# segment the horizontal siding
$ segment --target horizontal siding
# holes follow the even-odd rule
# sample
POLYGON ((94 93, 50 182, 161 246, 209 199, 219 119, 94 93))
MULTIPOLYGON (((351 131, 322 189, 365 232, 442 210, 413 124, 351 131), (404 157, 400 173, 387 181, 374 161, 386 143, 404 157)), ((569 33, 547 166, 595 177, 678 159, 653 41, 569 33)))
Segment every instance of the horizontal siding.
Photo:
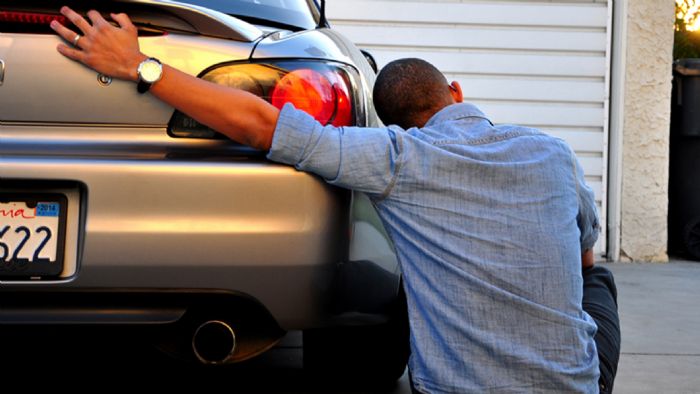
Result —
POLYGON ((556 40, 551 40, 552 29, 538 30, 478 28, 466 26, 453 26, 447 27, 441 26, 387 25, 387 23, 358 23, 338 22, 333 27, 340 29, 358 45, 382 45, 399 46, 403 44, 415 47, 445 48, 456 47, 479 49, 567 51, 574 47, 578 51, 605 52, 605 32, 558 31, 556 40), (405 42, 405 37, 411 37, 410 42, 405 42), (517 31, 517 35, 513 35, 513 31, 517 31))
POLYGON ((593 152, 598 153, 602 152, 604 148, 604 141, 602 127, 598 131, 593 128, 588 130, 583 129, 559 127, 555 128, 550 128, 545 126, 535 125, 534 127, 538 128, 543 131, 558 138, 566 140, 572 148, 579 153, 589 153, 593 152))
POLYGON ((603 174, 603 169, 600 162, 602 158, 598 157, 577 157, 584 171, 587 176, 594 176, 601 177, 603 174))
POLYGON ((444 73, 462 73, 492 75, 539 76, 549 76, 568 77, 572 80, 583 77, 598 77, 602 82, 606 71, 606 65, 604 56, 581 54, 518 53, 484 52, 467 52, 463 49, 455 51, 437 50, 426 50, 415 48, 378 48, 371 45, 364 45, 363 48, 369 50, 376 59, 379 64, 383 65, 395 59, 406 57, 418 57, 427 59, 444 73))
MULTIPOLYGON (((606 201, 607 157, 605 135, 607 116, 607 36, 608 12, 606 0, 591 1, 575 0, 545 1, 513 0, 486 1, 466 0, 335 0, 327 3, 328 16, 334 28, 371 53, 380 67, 395 59, 407 57, 419 57, 431 62, 451 80, 457 80, 462 86, 466 101, 476 104, 497 124, 510 123, 535 127, 568 142, 577 154, 589 184, 595 193, 603 223, 606 201)), ((604 234, 595 248, 599 253, 605 250, 604 234)))
POLYGON ((503 103, 487 102, 480 100, 472 99, 471 102, 475 104, 496 123, 519 124, 529 126, 539 125, 552 126, 588 126, 593 127, 600 126, 604 120, 604 111, 603 107, 587 107, 574 105, 535 103, 503 103))
POLYGON ((606 29, 607 11, 605 5, 591 3, 567 4, 536 2, 506 2, 500 1, 484 2, 404 1, 405 0, 384 1, 334 0, 327 5, 330 19, 364 21, 398 21, 416 23, 490 25, 533 26, 563 27, 568 29, 578 27, 606 29))
MULTIPOLYGON (((601 195, 601 194, 603 190, 603 185, 601 181, 599 180, 594 180, 587 178, 586 181, 588 185, 596 195, 601 195)), ((596 200, 600 206, 600 203, 601 199, 597 198, 596 200)))
POLYGON ((526 78, 522 77, 501 77, 485 75, 467 75, 447 72, 446 77, 450 80, 456 80, 461 84, 465 97, 493 100, 513 100, 520 101, 559 102, 590 103, 601 104, 604 99, 604 81, 588 81, 556 80, 533 77, 526 78))

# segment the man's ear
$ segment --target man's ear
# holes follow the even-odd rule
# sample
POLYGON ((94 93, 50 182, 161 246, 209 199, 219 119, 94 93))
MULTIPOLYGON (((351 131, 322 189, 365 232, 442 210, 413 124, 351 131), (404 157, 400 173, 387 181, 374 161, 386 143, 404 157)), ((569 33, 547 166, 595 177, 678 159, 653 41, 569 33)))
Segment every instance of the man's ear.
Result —
POLYGON ((460 85, 457 81, 452 81, 450 85, 449 86, 450 93, 455 103, 462 103, 463 101, 463 94, 462 89, 460 85))

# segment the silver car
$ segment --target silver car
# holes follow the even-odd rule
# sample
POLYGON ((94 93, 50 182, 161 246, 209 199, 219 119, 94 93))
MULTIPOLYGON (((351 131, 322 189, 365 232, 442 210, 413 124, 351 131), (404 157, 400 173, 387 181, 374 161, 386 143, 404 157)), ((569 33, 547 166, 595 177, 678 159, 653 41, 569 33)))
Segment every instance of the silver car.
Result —
POLYGON ((311 0, 201 0, 181 2, 146 0, 84 2, 15 0, 0 4, 0 328, 11 326, 95 325, 146 328, 154 345, 179 358, 207 364, 233 363, 249 359, 271 348, 289 330, 304 330, 304 367, 349 373, 359 377, 393 381, 403 373, 408 353, 406 314, 400 283, 400 274, 392 244, 367 197, 329 186, 317 177, 265 160, 265 153, 232 142, 147 94, 138 94, 133 84, 101 75, 61 56, 55 49, 60 40, 47 26, 53 19, 69 24, 57 11, 64 3, 84 14, 92 7, 105 14, 125 11, 139 28, 141 50, 188 73, 219 84, 241 88, 265 98, 278 107, 290 101, 327 125, 377 125, 370 94, 375 75, 366 55, 328 25, 319 6, 311 0))

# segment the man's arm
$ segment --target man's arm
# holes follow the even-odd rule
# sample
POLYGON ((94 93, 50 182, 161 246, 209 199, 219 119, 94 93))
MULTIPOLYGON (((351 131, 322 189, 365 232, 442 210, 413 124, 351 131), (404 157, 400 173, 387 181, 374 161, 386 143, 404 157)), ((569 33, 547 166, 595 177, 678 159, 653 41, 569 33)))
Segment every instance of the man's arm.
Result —
MULTIPOLYGON (((258 97, 242 90, 217 85, 191 76, 164 64, 162 78, 151 87, 150 92, 164 102, 217 131, 238 142, 263 150, 269 150, 280 110, 258 97)), ((111 14, 112 19, 118 23, 119 27, 113 26, 94 10, 87 13, 92 24, 68 7, 63 7, 60 12, 82 31, 83 35, 75 48, 60 43, 57 49, 64 56, 82 63, 99 72, 112 77, 136 82, 138 78, 137 71, 138 66, 147 56, 140 51, 137 36, 137 30, 126 14, 111 14)), ((72 42, 76 36, 75 32, 54 21, 50 26, 68 42, 72 42)))
MULTIPOLYGON (((151 87, 150 92, 161 100, 200 122, 238 142, 268 151, 268 156, 271 160, 292 165, 298 169, 320 175, 330 183, 384 197, 390 193, 400 169, 405 145, 401 136, 385 128, 368 128, 324 126, 307 114, 288 105, 282 112, 262 99, 245 91, 217 85, 188 75, 165 65, 162 78, 151 87)), ((78 40, 78 48, 60 44, 57 49, 62 54, 106 75, 130 81, 137 81, 137 67, 147 56, 140 52, 136 28, 125 14, 111 14, 120 27, 111 26, 96 10, 87 13, 92 24, 65 6, 60 11, 86 35, 78 40)), ((54 21, 51 27, 67 41, 73 42, 76 33, 54 21)))
POLYGON ((581 258, 582 262, 582 268, 585 269, 594 266, 595 261, 594 254, 592 249, 588 249, 584 251, 583 250, 581 258))
POLYGON ((588 268, 594 266, 595 258, 593 251, 593 247, 599 236, 600 227, 594 193, 586 183, 583 171, 573 151, 571 151, 572 159, 574 166, 574 174, 578 199, 579 211, 577 217, 577 222, 580 232, 581 254, 582 269, 588 268))

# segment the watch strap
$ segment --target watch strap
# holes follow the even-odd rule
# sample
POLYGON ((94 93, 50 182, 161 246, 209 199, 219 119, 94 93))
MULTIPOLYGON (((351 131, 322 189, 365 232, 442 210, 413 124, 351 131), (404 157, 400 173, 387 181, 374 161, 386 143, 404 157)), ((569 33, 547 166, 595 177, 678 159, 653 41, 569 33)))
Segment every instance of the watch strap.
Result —
POLYGON ((152 84, 139 79, 138 83, 137 84, 137 91, 142 94, 147 92, 150 88, 152 85, 152 84))

